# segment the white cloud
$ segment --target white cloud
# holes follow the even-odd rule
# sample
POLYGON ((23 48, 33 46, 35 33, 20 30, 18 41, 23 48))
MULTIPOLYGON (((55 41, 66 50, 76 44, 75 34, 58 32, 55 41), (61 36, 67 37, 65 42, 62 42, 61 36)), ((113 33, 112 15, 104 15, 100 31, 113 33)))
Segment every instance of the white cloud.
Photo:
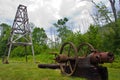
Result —
MULTIPOLYGON (((14 19, 18 5, 21 4, 26 5, 28 10, 28 14, 30 22, 33 22, 36 26, 40 27, 44 27, 42 28, 46 29, 52 26, 53 22, 54 22, 61 18, 65 17, 69 17, 70 21, 74 22, 76 26, 77 25, 80 25, 83 32, 87 30, 89 24, 92 23, 92 19, 90 18, 90 14, 92 11, 92 2, 91 4, 90 0, 0 0, 0 23, 4 22, 11 23, 14 19), (84 26, 83 24, 84 22, 84 26)), ((78 28, 75 28, 74 31, 78 30, 78 28)), ((98 1, 100 0, 95 0, 98 1)))

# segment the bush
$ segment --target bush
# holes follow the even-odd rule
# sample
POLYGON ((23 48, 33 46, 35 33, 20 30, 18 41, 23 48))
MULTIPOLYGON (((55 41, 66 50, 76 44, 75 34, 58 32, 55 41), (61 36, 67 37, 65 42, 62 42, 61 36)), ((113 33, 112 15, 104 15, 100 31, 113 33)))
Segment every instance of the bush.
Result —
POLYGON ((25 51, 24 47, 20 46, 16 47, 11 51, 11 56, 14 57, 19 57, 17 56, 21 57, 25 56, 25 51))

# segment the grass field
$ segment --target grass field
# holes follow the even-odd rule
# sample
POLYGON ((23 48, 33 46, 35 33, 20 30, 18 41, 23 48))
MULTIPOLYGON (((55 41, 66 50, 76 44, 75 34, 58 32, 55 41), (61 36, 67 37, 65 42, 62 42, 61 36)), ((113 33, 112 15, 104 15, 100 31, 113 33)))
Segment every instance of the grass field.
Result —
MULTIPOLYGON (((61 74, 60 70, 56 69, 57 70, 45 69, 41 69, 37 67, 38 65, 38 63, 36 64, 32 62, 31 63, 32 57, 28 57, 29 60, 27 64, 25 61, 25 58, 16 58, 12 59, 10 63, 8 64, 4 64, 0 63, 0 80, 86 80, 84 79, 83 79, 75 77, 68 77, 61 74), (22 62, 19 61, 21 60, 22 62)), ((109 78, 109 80, 120 80, 120 65, 117 64, 120 64, 120 63, 114 62, 116 63, 110 64, 105 64, 105 66, 108 66, 109 78), (116 65, 118 66, 113 67, 111 66, 116 65)), ((50 56, 48 57, 44 57, 44 55, 39 55, 41 56, 37 56, 36 58, 38 62, 43 63, 44 63, 44 61, 47 63, 53 63, 52 59, 51 61, 49 61, 49 57, 50 59, 54 57, 50 56), (40 60, 41 58, 41 62, 40 60)))
POLYGON ((45 69, 41 69, 37 67, 37 64, 31 63, 12 63, 8 64, 0 64, 0 80, 85 80, 83 79, 72 77, 68 77, 61 75, 60 70, 55 69, 57 70, 45 69))

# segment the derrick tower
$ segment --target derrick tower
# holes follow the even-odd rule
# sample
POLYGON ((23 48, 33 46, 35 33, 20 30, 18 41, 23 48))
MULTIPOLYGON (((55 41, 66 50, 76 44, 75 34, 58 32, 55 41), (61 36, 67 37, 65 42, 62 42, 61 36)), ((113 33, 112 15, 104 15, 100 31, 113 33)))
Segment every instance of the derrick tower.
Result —
MULTIPOLYGON (((11 46, 21 46, 25 47, 25 55, 27 51, 27 46, 31 46, 32 53, 33 57, 33 62, 35 60, 34 57, 34 51, 32 41, 31 29, 29 25, 29 21, 27 11, 27 7, 23 5, 19 5, 16 13, 14 21, 12 27, 11 34, 10 32, 11 35, 8 41, 8 45, 7 43, 8 48, 6 54, 7 55, 6 59, 6 63, 8 63, 8 61, 11 51, 11 49, 15 48, 13 47, 11 46)), ((27 60, 27 55, 26 57, 26 62, 27 60)))

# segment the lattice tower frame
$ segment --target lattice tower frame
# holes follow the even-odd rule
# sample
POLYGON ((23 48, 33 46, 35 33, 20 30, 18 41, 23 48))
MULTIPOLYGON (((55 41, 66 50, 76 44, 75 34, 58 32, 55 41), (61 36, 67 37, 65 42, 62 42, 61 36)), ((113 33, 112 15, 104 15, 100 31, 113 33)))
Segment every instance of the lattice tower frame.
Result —
POLYGON ((24 46, 25 48, 25 53, 27 51, 26 48, 26 46, 31 46, 32 53, 33 57, 33 61, 35 62, 34 51, 32 39, 32 34, 31 29, 29 25, 29 21, 27 11, 27 7, 23 5, 19 5, 16 13, 14 21, 12 27, 11 33, 9 34, 11 34, 9 40, 8 41, 8 45, 7 43, 8 47, 8 52, 6 60, 6 62, 7 64, 10 56, 10 55, 12 47, 12 46, 16 45, 14 46, 24 46), (22 39, 23 39, 23 41, 19 40, 22 39))

